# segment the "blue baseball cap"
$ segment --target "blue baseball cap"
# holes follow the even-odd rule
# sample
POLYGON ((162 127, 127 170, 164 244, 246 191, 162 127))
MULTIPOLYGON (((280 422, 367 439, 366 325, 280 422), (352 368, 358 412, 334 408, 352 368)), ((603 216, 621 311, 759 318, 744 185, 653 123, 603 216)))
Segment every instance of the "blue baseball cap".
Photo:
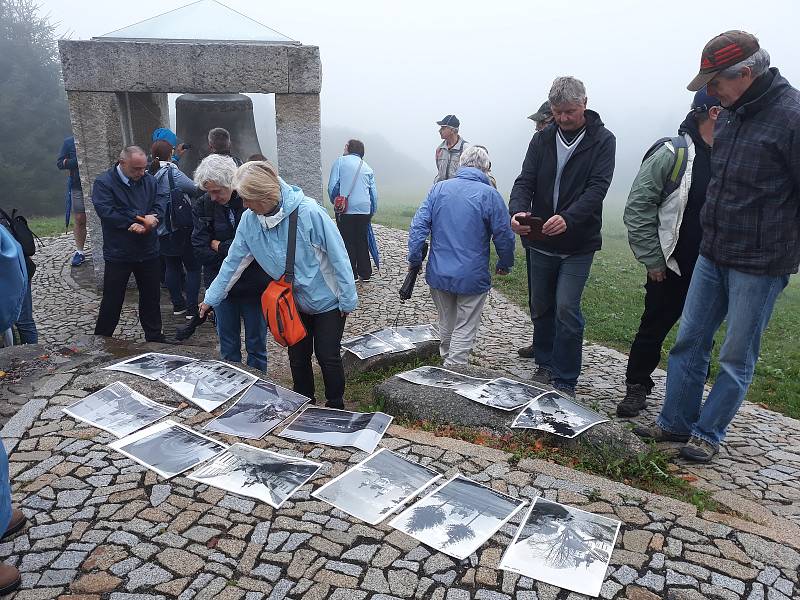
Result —
POLYGON ((721 105, 720 100, 712 96, 707 93, 707 88, 704 86, 695 93, 691 106, 692 112, 701 113, 707 112, 712 107, 721 105))
POLYGON ((151 142, 154 142, 158 140, 164 140, 171 144, 173 147, 177 146, 177 136, 171 129, 167 128, 159 128, 153 131, 151 142))

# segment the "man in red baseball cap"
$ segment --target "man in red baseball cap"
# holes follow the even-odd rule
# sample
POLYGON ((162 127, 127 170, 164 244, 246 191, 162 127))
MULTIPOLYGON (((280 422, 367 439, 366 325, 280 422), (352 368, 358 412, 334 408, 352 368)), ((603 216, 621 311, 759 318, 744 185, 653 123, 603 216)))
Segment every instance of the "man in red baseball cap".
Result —
POLYGON ((684 441, 681 455, 688 460, 707 462, 716 454, 730 424, 743 401, 753 377, 763 331, 768 324, 777 297, 800 266, 800 143, 800 93, 770 63, 770 57, 753 35, 742 31, 728 31, 710 40, 703 49, 699 73, 687 87, 694 91, 706 84, 708 93, 719 99, 727 111, 720 116, 714 134, 711 171, 706 200, 701 211, 702 240, 681 319, 678 336, 669 356, 665 401, 655 425, 635 428, 634 433, 658 441, 684 441), (704 404, 702 400, 714 336, 725 320, 728 326, 719 356, 720 370, 704 404))

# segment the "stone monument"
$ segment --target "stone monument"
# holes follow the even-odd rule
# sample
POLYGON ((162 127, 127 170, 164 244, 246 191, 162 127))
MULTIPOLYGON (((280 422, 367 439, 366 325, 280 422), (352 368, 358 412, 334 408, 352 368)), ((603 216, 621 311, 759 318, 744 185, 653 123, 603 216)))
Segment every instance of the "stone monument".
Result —
MULTIPOLYGON (((159 127, 169 127, 168 93, 220 94, 243 93, 262 93, 275 94, 278 167, 284 179, 303 188, 309 196, 319 198, 322 190, 320 114, 321 65, 318 47, 304 45, 212 0, 200 1, 90 40, 59 40, 59 49, 84 193, 89 199, 95 177, 115 163, 122 146, 135 144, 149 149, 152 131, 159 127)), ((87 202, 87 218, 96 278, 101 285, 104 269, 100 223, 91 203, 87 202)))

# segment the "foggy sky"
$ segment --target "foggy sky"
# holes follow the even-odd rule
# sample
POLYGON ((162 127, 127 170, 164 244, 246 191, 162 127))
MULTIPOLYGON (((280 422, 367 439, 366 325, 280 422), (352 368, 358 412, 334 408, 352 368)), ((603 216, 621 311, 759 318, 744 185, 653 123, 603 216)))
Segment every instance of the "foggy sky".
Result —
MULTIPOLYGON (((439 140, 435 121, 452 112, 461 119, 461 133, 469 142, 487 145, 501 192, 507 195, 520 168, 534 125, 527 118, 546 98, 552 80, 558 75, 575 75, 586 84, 590 108, 596 110, 617 138, 617 168, 609 200, 623 200, 645 150, 658 137, 673 135, 693 96, 684 88, 698 70, 701 47, 713 36, 728 29, 744 29, 756 35, 781 71, 796 87, 800 85, 800 47, 791 26, 800 19, 800 4, 797 0, 733 1, 721 3, 678 0, 667 3, 627 0, 609 1, 571 0, 567 2, 409 0, 389 3, 376 0, 272 0, 263 3, 224 0, 227 5, 303 43, 320 46, 323 74, 321 103, 323 126, 347 127, 382 135, 399 151, 413 158, 434 177, 433 153, 439 140)), ((135 2, 72 0, 68 3, 51 0, 41 2, 43 12, 59 23, 58 34, 81 40, 100 35, 187 4, 188 0, 139 0, 135 2)))

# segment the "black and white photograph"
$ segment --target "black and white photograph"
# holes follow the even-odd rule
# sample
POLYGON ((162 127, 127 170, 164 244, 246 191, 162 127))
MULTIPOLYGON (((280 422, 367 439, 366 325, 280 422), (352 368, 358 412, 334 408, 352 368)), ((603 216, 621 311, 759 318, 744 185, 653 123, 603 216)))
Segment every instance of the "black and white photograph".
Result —
POLYGON ((411 462, 389 450, 382 448, 315 491, 312 495, 355 517, 373 525, 382 521, 408 501, 441 477, 440 473, 427 467, 411 462))
POLYGON ((512 411, 526 405, 538 396, 547 391, 546 388, 520 382, 503 377, 491 380, 477 388, 462 390, 456 390, 457 394, 481 404, 507 411, 512 411))
POLYGON ((175 409, 155 402, 137 392, 122 382, 115 382, 83 398, 62 410, 76 419, 108 432, 117 437, 121 438, 149 425, 172 413, 175 409))
POLYGON ((398 326, 392 328, 394 331, 413 344, 416 344, 428 341, 437 341, 441 339, 438 331, 438 327, 434 324, 424 324, 426 325, 398 326))
POLYGON ((341 343, 341 347, 345 350, 355 354, 359 359, 363 360, 377 355, 395 352, 394 346, 371 334, 367 333, 346 340, 341 343))
POLYGON ((110 447, 168 479, 212 458, 227 448, 227 446, 178 423, 168 420, 156 424, 109 444, 110 447))
POLYGON ((170 372, 187 364, 194 362, 196 359, 177 355, 154 353, 146 353, 109 366, 104 367, 105 370, 111 370, 125 372, 144 377, 151 380, 156 380, 170 372))
POLYGON ((444 484, 404 510, 389 523, 393 527, 433 548, 460 560, 467 558, 481 546, 518 512, 527 503, 496 491, 457 474, 444 484))
POLYGON ((283 429, 279 436, 301 441, 319 443, 337 447, 354 447, 369 453, 374 451, 394 417, 381 412, 360 413, 343 410, 309 406, 283 429))
POLYGON ((257 377, 230 365, 222 362, 210 360, 192 362, 159 378, 165 384, 185 398, 205 411, 210 412, 219 407, 256 381, 257 377))
POLYGON ((538 497, 519 528, 513 541, 504 554, 499 565, 501 569, 507 570, 578 593, 597 597, 600 593, 620 525, 619 521, 560 504, 538 497))
POLYGON ((390 328, 386 328, 378 331, 372 332, 372 335, 392 347, 392 352, 398 352, 412 349, 415 347, 414 343, 400 334, 396 331, 390 328))
POLYGON ((233 445, 187 477, 192 480, 210 485, 236 494, 253 498, 264 502, 277 509, 298 489, 314 476, 322 464, 299 458, 292 457, 238 443, 233 445))
POLYGON ((271 431, 309 402, 308 398, 288 389, 267 381, 259 379, 228 409, 221 415, 207 424, 204 429, 210 431, 227 434, 249 439, 259 439, 271 431))
POLYGON ((457 392, 468 392, 476 389, 488 382, 488 379, 477 378, 464 375, 443 368, 432 366, 423 366, 416 369, 404 372, 396 376, 416 384, 453 390, 457 392))
POLYGON ((532 400, 519 414, 512 423, 511 428, 517 428, 536 429, 567 438, 573 438, 596 424, 608 421, 608 419, 593 411, 584 407, 554 391, 550 391, 542 394, 532 400))

